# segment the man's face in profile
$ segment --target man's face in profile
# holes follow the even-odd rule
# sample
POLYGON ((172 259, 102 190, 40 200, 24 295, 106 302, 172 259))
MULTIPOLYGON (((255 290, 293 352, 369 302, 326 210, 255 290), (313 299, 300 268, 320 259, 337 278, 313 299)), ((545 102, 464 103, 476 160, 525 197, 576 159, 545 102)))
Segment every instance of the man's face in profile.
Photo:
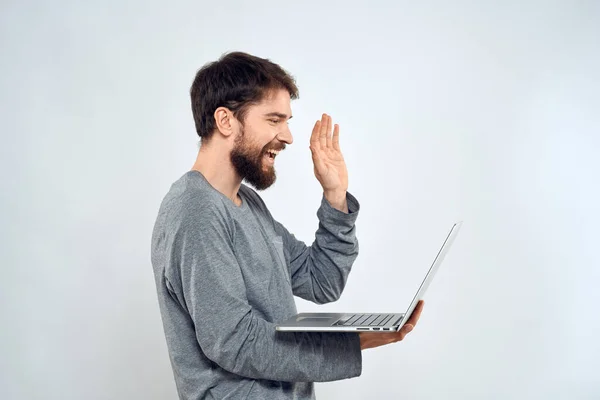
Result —
POLYGON ((278 153, 285 148, 286 144, 291 144, 293 140, 287 121, 291 118, 290 97, 288 92, 282 89, 274 92, 257 105, 253 106, 249 109, 244 122, 237 135, 233 149, 230 155, 231 161, 237 173, 257 190, 263 190, 271 186, 276 180, 276 175, 274 163, 278 153))

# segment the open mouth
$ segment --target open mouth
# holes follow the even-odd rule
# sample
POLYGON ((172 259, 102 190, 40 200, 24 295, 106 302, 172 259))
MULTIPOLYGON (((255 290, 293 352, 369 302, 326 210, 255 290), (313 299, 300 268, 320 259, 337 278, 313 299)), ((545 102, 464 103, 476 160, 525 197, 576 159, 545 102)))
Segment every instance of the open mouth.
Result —
POLYGON ((274 160, 279 153, 281 151, 277 150, 268 150, 266 153, 266 155, 269 159, 274 160))

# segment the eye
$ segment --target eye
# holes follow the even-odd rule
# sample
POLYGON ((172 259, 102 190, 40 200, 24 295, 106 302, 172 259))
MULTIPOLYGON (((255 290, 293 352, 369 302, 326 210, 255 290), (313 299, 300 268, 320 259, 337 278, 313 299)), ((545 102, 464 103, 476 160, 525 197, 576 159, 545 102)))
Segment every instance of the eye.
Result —
POLYGON ((275 119, 270 119, 269 121, 276 124, 277 123, 280 121, 275 119))

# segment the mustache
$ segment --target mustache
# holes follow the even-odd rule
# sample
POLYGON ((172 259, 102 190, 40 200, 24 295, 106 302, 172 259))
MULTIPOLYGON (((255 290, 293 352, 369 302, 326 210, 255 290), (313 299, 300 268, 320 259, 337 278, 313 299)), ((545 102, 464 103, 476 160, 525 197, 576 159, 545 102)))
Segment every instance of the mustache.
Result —
POLYGON ((278 151, 282 151, 285 150, 286 146, 285 144, 281 144, 280 146, 272 147, 265 148, 263 152, 266 152, 270 150, 278 151))

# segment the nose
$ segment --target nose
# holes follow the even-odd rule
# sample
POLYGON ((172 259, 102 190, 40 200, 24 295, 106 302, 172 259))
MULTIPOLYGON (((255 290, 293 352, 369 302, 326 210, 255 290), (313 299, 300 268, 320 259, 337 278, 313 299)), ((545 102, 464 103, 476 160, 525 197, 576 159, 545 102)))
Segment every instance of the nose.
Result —
POLYGON ((286 126, 277 136, 278 140, 279 140, 289 145, 293 144, 293 137, 290 130, 288 126, 286 124, 286 126))

